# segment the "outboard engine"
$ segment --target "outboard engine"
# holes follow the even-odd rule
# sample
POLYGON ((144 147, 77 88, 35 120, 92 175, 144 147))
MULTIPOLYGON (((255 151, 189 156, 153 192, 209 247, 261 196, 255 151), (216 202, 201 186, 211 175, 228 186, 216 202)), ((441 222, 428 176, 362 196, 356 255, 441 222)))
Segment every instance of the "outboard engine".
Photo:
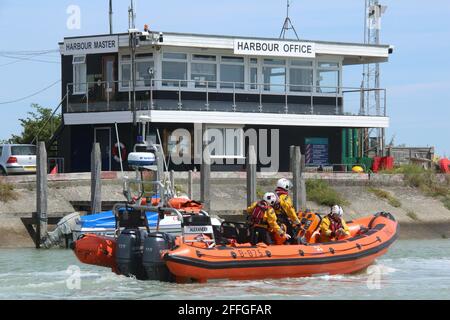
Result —
POLYGON ((119 273, 126 276, 133 276, 140 280, 146 280, 146 275, 142 265, 143 245, 146 233, 146 232, 137 228, 135 229, 126 229, 122 231, 117 240, 116 262, 119 273))
POLYGON ((174 277, 170 272, 161 256, 161 252, 164 250, 169 250, 173 248, 175 244, 175 238, 167 233, 154 232, 156 233, 150 233, 144 241, 143 266, 148 280, 156 280, 168 282, 174 282, 174 277))

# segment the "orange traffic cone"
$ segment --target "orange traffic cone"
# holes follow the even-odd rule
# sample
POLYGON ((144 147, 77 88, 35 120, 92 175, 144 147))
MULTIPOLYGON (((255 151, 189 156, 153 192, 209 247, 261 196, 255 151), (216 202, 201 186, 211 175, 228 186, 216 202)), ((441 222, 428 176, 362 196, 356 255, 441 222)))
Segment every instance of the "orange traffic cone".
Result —
POLYGON ((58 173, 58 165, 54 165, 56 166, 51 170, 50 175, 54 175, 58 173))

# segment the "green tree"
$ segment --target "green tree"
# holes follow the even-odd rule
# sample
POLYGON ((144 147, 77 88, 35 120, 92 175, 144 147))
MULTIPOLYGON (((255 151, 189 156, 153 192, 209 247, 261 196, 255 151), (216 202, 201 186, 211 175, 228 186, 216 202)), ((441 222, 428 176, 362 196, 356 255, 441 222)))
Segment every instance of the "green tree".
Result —
POLYGON ((61 123, 61 115, 59 114, 52 115, 53 111, 52 109, 43 107, 38 104, 33 103, 30 107, 34 110, 27 113, 27 118, 23 119, 19 119, 22 127, 22 133, 19 135, 12 135, 8 142, 18 144, 30 144, 36 137, 40 141, 48 143, 54 132, 58 128, 61 123))

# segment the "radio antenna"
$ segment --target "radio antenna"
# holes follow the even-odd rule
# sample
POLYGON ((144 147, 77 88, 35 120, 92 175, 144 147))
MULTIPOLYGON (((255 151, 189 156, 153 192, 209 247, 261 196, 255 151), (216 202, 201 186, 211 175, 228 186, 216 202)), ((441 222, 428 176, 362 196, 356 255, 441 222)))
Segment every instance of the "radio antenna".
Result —
POLYGON ((289 30, 293 30, 294 33, 298 41, 299 40, 300 40, 293 24, 289 16, 290 2, 291 1, 287 0, 286 18, 285 19, 279 38, 281 39, 285 39, 286 35, 286 34, 289 30))

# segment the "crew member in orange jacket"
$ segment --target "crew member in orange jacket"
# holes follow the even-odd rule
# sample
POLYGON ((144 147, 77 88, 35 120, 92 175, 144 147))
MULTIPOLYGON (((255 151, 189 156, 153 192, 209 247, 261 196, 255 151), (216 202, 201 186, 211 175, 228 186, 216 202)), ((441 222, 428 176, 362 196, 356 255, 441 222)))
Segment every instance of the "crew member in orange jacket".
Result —
POLYGON ((350 235, 350 231, 343 218, 343 211, 341 207, 335 204, 331 209, 331 213, 323 218, 320 227, 320 242, 324 242, 335 241, 339 240, 339 239, 350 235))
POLYGON ((272 207, 277 200, 277 196, 273 193, 269 192, 264 195, 262 200, 255 202, 247 208, 247 213, 251 216, 249 216, 251 224, 251 243, 255 245, 260 242, 263 242, 269 245, 273 243, 271 235, 272 232, 275 232, 282 236, 286 237, 287 240, 291 237, 282 230, 277 222, 277 217, 272 207))
POLYGON ((277 185, 275 192, 277 196, 277 200, 273 207, 277 216, 278 222, 280 225, 283 224, 286 226, 287 232, 292 238, 292 240, 295 240, 295 229, 300 225, 300 221, 294 207, 292 199, 289 195, 289 191, 292 187, 292 183, 287 179, 283 178, 278 180, 277 185))

